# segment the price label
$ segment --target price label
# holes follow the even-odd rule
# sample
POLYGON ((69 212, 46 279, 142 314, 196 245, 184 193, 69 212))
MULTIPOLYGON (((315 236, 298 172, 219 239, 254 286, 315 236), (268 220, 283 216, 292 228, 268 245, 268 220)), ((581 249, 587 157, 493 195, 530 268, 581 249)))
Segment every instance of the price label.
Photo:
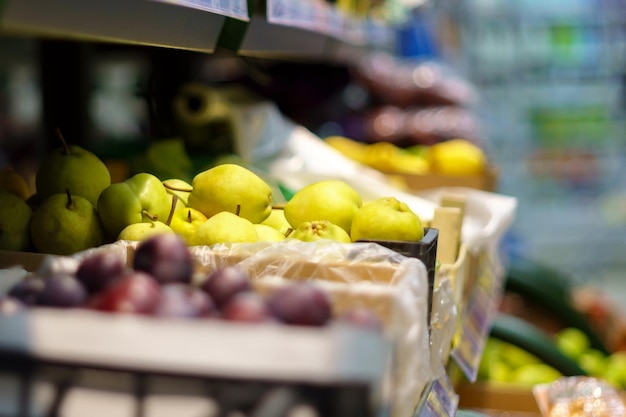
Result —
POLYGON ((315 2, 308 0, 267 0, 267 18, 270 23, 278 24, 305 29, 312 30, 325 34, 330 33, 333 27, 331 10, 330 6, 325 3, 315 2))
POLYGON ((340 40, 344 38, 346 30, 345 27, 346 24, 344 14, 336 8, 328 8, 328 23, 329 27, 328 34, 340 40))
POLYGON ((426 398, 416 415, 416 417, 454 417, 456 414, 459 399, 452 386, 447 375, 444 373, 442 377, 432 382, 427 389, 426 398))
POLYGON ((214 13, 244 21, 249 21, 248 9, 246 0, 152 0, 164 3, 174 4, 214 13))
POLYGON ((462 322, 456 339, 456 343, 451 350, 451 356, 459 366, 469 381, 474 382, 477 376, 478 368, 481 360, 485 342, 490 330, 491 325, 497 313, 498 305, 502 291, 502 278, 503 274, 493 261, 493 259, 487 252, 483 252, 478 258, 476 281, 470 293, 465 310, 462 314, 462 322))

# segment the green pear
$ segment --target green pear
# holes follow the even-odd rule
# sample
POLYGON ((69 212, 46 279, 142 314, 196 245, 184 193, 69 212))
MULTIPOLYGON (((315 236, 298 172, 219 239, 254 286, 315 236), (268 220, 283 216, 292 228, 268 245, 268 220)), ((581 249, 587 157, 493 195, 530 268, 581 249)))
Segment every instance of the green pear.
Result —
POLYGON ((166 221, 170 212, 171 200, 161 181, 154 175, 147 173, 138 173, 123 182, 112 184, 104 189, 98 201, 97 210, 106 233, 111 237, 117 237, 126 226, 136 223, 152 221, 166 221))
POLYGON ((235 243, 258 242, 259 238, 257 231, 253 223, 246 219, 228 211, 224 211, 214 215, 200 225, 191 240, 190 246, 211 245, 221 243, 235 243))
POLYGON ((95 207, 102 191, 111 184, 111 176, 108 168, 101 159, 91 152, 76 145, 68 145, 63 138, 59 131, 56 132, 63 145, 54 150, 45 157, 37 170, 35 179, 36 189, 39 199, 43 200, 54 194, 65 193, 65 189, 70 189, 73 196, 79 196, 85 198, 95 207))
POLYGON ((188 206, 203 212, 209 219, 220 212, 226 211, 237 214, 241 217, 246 219, 253 223, 260 223, 270 215, 272 208, 272 189, 264 180, 251 170, 237 164, 226 163, 215 166, 196 175, 192 182, 192 190, 188 199, 188 206))
POLYGON ((293 196, 284 206, 284 214, 293 229, 297 229, 302 223, 317 220, 326 220, 342 228, 349 234, 353 217, 362 205, 362 199, 358 192, 345 182, 340 180, 322 180, 305 186, 296 192, 293 196))
POLYGON ((171 227, 160 221, 148 222, 144 222, 131 224, 125 227, 120 233, 117 238, 118 240, 141 241, 158 234, 169 233, 175 233, 171 227))
POLYGON ((265 242, 277 242, 281 241, 285 239, 285 234, 283 234, 279 231, 272 227, 264 224, 254 224, 258 235, 258 241, 265 242))
POLYGON ((394 197, 383 197, 365 204, 358 210, 353 219, 350 235, 353 241, 364 240, 383 240, 415 242, 423 238, 424 231, 420 217, 410 209, 406 203, 400 201, 394 197))
POLYGON ((10 192, 6 191, 0 191, 0 249, 7 250, 21 251, 26 249, 30 241, 29 223, 32 215, 32 210, 25 200, 10 192))
POLYGON ((85 198, 71 194, 67 189, 65 194, 55 194, 45 199, 33 213, 30 224, 30 231, 32 240, 37 251, 44 253, 58 255, 70 255, 84 250, 102 245, 104 241, 104 233, 96 211, 92 204, 85 198))
POLYGON ((301 223, 299 227, 291 232, 288 237, 308 242, 311 242, 323 239, 329 239, 344 243, 351 243, 351 239, 347 232, 342 228, 326 220, 316 220, 318 221, 305 222, 301 223))
POLYGON ((190 244, 192 238, 198 229, 208 218, 200 211, 190 207, 186 207, 182 202, 177 204, 178 198, 174 197, 177 200, 173 200, 172 208, 173 212, 171 212, 167 224, 177 233, 181 236, 186 243, 190 244))
POLYGON ((275 229, 281 233, 281 234, 286 235, 289 229, 292 229, 292 227, 285 217, 283 208, 272 208, 269 217, 260 223, 261 224, 269 226, 275 229))
POLYGON ((183 180, 179 179, 169 179, 162 182, 165 187, 167 192, 172 195, 176 195, 182 203, 186 206, 188 206, 188 198, 192 189, 192 185, 183 180))

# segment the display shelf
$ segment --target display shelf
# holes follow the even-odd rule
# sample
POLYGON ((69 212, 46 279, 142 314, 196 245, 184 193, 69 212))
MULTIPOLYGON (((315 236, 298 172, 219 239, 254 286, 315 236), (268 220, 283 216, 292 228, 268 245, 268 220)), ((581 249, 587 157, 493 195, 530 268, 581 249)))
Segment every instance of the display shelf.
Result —
POLYGON ((50 2, 43 0, 7 0, 2 8, 1 28, 4 32, 28 36, 94 41, 156 46, 208 52, 214 52, 226 15, 188 6, 181 2, 175 4, 157 1, 139 0, 113 0, 103 1, 65 0, 50 2))
POLYGON ((6 0, 1 9, 0 30, 6 34, 35 37, 152 46, 212 53, 219 48, 229 49, 240 55, 284 59, 300 59, 330 61, 357 59, 370 50, 394 50, 395 34, 393 28, 367 18, 353 18, 326 3, 316 3, 309 1, 279 1, 233 0, 226 2, 207 0, 112 0, 105 2, 90 0, 63 0, 52 3, 44 0, 6 0))
POLYGON ((31 408, 43 408, 53 415, 54 407, 63 408, 63 415, 87 415, 90 411, 76 407, 76 398, 89 398, 89 393, 116 392, 108 404, 96 402, 99 407, 112 411, 126 398, 142 404, 150 397, 162 395, 165 402, 172 394, 184 394, 187 402, 180 404, 182 413, 194 404, 192 400, 211 398, 223 409, 244 410, 249 407, 254 410, 249 416, 278 415, 299 404, 305 404, 327 415, 374 415, 373 409, 380 399, 376 393, 387 368, 385 360, 390 347, 383 335, 351 327, 331 326, 324 328, 296 328, 197 321, 159 320, 142 317, 124 318, 98 313, 40 310, 28 313, 0 317, 0 368, 7 383, 13 379, 22 383, 15 397, 7 390, 0 392, 2 415, 22 415, 18 399, 25 399, 31 408), (51 381, 55 400, 47 403, 28 387, 51 381), (279 392, 283 400, 271 407, 266 401, 279 392), (330 407, 325 401, 336 396, 345 400, 330 407), (181 393, 181 384, 192 388, 181 393), (13 414, 8 410, 11 403, 17 412, 13 414), (256 343, 247 343, 252 338, 256 343))

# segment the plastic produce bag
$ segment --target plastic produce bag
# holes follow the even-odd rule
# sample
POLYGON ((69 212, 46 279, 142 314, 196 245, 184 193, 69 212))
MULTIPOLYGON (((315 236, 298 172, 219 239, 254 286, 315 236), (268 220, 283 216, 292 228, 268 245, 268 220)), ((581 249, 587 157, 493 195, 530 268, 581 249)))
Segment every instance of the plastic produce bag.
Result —
POLYGON ((533 392, 543 417, 623 417, 626 413, 626 406, 623 399, 615 388, 604 381, 590 377, 565 377, 548 384, 541 384, 534 387, 533 392))

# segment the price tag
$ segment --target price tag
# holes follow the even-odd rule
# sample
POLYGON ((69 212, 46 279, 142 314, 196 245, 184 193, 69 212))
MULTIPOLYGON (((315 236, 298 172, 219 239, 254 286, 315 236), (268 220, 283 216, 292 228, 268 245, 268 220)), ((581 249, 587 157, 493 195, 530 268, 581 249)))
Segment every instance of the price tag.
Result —
POLYGON ((470 382, 474 382, 477 376, 478 368, 481 360, 485 342, 498 309, 498 305, 502 291, 502 274, 489 254, 485 252, 480 255, 478 260, 476 281, 467 302, 465 311, 461 314, 462 322, 456 339, 456 343, 451 350, 451 355, 470 382))
POLYGON ((214 13, 244 21, 249 21, 248 9, 246 0, 152 0, 164 3, 176 4, 182 6, 214 13))
POLYGON ((267 0, 267 10, 266 12, 268 21, 271 23, 297 27, 301 26, 306 19, 306 13, 303 7, 300 6, 301 2, 300 1, 286 0, 267 0))
POLYGON ((341 40, 345 37, 345 26, 346 24, 344 16, 342 12, 335 8, 328 8, 328 22, 329 28, 328 33, 329 35, 341 40))
POLYGON ((442 377, 432 382, 427 389, 426 399, 425 400, 416 414, 416 417, 454 417, 456 414, 459 399, 452 386, 446 373, 444 373, 442 377))
POLYGON ((382 24, 371 19, 367 19, 364 24, 366 36, 370 44, 374 45, 383 46, 390 46, 393 41, 393 32, 389 28, 382 24))

